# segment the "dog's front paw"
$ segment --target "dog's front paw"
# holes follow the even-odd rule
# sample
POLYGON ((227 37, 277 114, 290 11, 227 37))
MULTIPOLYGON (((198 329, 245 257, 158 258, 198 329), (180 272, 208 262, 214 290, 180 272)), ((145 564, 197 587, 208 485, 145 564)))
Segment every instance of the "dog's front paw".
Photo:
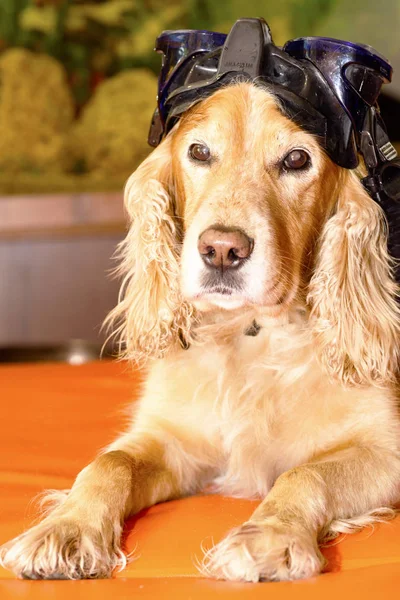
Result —
POLYGON ((320 572, 325 564, 325 560, 319 550, 316 541, 313 536, 296 527, 285 525, 274 519, 264 523, 256 523, 248 522, 233 530, 218 544, 206 552, 201 568, 202 572, 207 576, 234 581, 245 581, 250 582, 292 580, 312 577, 320 572))
POLYGON ((58 518, 50 517, 4 545, 0 549, 0 562, 2 566, 11 570, 18 576, 25 579, 89 579, 110 577, 114 568, 118 566, 123 567, 126 563, 126 559, 120 549, 114 547, 113 542, 107 543, 107 538, 112 539, 109 535, 104 535, 104 531, 85 526, 76 521, 62 517, 58 518))

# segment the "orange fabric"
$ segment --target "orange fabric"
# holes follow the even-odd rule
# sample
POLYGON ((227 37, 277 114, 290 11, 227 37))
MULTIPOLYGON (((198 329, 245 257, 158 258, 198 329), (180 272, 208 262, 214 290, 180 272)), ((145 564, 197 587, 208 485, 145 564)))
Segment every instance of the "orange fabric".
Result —
MULTIPOLYGON (((209 581, 200 577, 194 565, 195 558, 201 556, 200 546, 220 539, 231 528, 248 518, 257 502, 203 495, 158 505, 147 510, 127 523, 125 547, 129 551, 136 549, 136 559, 113 580, 72 582, 58 581, 17 581, 10 572, 0 569, 0 598, 17 598, 33 600, 47 598, 71 598, 75 593, 87 599, 96 598, 153 598, 178 599, 249 598, 298 599, 328 598, 351 594, 368 599, 396 595, 400 581, 400 517, 393 521, 345 538, 323 550, 329 561, 328 572, 312 580, 290 583, 240 584, 209 581)), ((126 418, 125 409, 137 394, 140 384, 138 376, 122 364, 104 362, 75 367, 62 364, 0 366, 0 386, 2 401, 2 418, 0 424, 0 543, 5 542, 29 526, 36 514, 31 499, 45 488, 67 489, 81 468, 91 460, 99 449, 111 441, 123 429, 126 418)))

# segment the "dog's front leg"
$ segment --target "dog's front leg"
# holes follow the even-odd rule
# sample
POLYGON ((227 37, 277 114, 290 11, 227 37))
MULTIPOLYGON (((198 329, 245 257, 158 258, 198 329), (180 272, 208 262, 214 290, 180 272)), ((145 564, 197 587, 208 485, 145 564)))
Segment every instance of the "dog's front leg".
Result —
POLYGON ((164 448, 162 442, 147 436, 134 440, 125 435, 117 445, 120 449, 109 451, 97 458, 79 474, 69 494, 38 524, 1 548, 1 563, 21 577, 33 579, 72 579, 109 577, 116 566, 123 566, 126 560, 119 546, 124 519, 147 506, 180 495, 182 485, 164 460, 164 448))
POLYGON ((207 553, 203 563, 203 572, 218 578, 236 581, 289 580, 314 576, 322 570, 325 561, 318 548, 318 539, 324 538, 334 520, 344 520, 365 515, 365 524, 374 520, 370 512, 383 507, 390 507, 399 500, 399 489, 400 461, 398 455, 375 448, 351 447, 340 451, 328 453, 314 462, 305 464, 285 472, 277 479, 273 488, 248 521, 228 534, 226 538, 207 553))

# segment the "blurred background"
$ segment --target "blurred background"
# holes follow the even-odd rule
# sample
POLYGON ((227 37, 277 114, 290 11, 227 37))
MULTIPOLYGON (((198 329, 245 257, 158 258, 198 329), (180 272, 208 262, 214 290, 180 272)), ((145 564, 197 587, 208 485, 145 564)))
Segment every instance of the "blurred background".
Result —
POLYGON ((400 142, 399 104, 400 100, 400 1, 344 0, 191 0, 0 0, 0 360, 72 355, 72 362, 83 361, 85 352, 96 355, 104 337, 99 325, 117 300, 118 284, 107 276, 113 266, 112 255, 125 230, 122 197, 123 182, 149 152, 146 142, 149 124, 156 100, 156 84, 160 58, 153 50, 155 38, 164 29, 210 29, 227 33, 237 17, 262 16, 269 22, 275 43, 281 45, 290 38, 311 35, 335 37, 369 44, 389 58, 396 71, 393 82, 382 97, 381 108, 393 142, 400 142))

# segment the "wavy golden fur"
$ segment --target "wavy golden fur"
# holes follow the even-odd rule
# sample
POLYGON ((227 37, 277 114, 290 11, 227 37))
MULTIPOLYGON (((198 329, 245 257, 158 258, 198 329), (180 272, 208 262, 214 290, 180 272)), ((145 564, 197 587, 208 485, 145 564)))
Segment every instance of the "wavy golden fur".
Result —
POLYGON ((321 540, 394 515, 393 509, 400 498, 398 375, 400 316, 391 262, 386 247, 386 223, 380 207, 365 193, 356 174, 334 165, 313 137, 288 119, 271 93, 253 84, 237 83, 221 90, 188 111, 169 135, 129 179, 124 198, 131 228, 119 251, 123 280, 119 302, 108 320, 121 341, 123 356, 147 368, 146 382, 130 428, 79 474, 69 494, 62 495, 43 521, 3 547, 2 562, 21 576, 35 578, 77 578, 110 576, 114 567, 124 565, 120 542, 123 519, 147 506, 209 487, 229 495, 260 498, 261 503, 249 520, 206 553, 201 569, 207 576, 246 581, 297 579, 317 574, 325 564, 317 545, 321 540), (211 152, 205 162, 192 154, 193 144, 211 152), (302 164, 292 167, 288 157, 302 164))

